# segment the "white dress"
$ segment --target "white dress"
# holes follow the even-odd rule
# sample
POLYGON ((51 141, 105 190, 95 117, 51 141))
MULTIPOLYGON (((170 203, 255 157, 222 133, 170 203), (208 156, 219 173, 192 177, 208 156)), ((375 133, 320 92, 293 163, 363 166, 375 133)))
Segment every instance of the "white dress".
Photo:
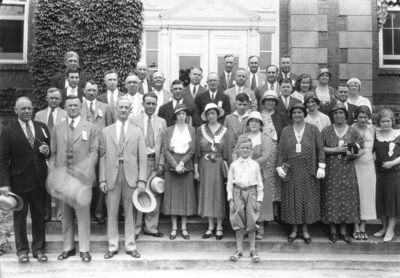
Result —
POLYGON ((369 126, 364 134, 361 131, 360 133, 364 138, 364 149, 365 153, 361 156, 354 160, 358 182, 359 188, 360 200, 361 216, 361 220, 366 220, 377 219, 375 201, 375 196, 376 176, 375 167, 372 150, 373 149, 374 137, 375 132, 374 127, 369 126))
POLYGON ((323 113, 319 112, 318 113, 316 117, 312 117, 309 113, 307 116, 304 120, 305 120, 305 122, 312 124, 318 127, 319 131, 322 132, 322 129, 332 124, 329 117, 323 113))

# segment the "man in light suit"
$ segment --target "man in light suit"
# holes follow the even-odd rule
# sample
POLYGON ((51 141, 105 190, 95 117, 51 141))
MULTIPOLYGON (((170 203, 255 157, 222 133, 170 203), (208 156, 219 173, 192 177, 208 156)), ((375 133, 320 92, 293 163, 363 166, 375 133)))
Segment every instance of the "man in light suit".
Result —
MULTIPOLYGON (((43 122, 48 128, 51 135, 52 128, 61 121, 66 120, 67 116, 67 112, 59 107, 61 100, 61 94, 59 89, 53 87, 47 90, 47 94, 46 99, 48 103, 48 107, 36 113, 35 117, 35 121, 43 122)), ((44 210, 45 216, 45 221, 48 222, 52 220, 52 197, 48 192, 46 195, 46 202, 44 210)), ((60 221, 61 217, 61 205, 58 199, 54 200, 56 207, 56 221, 60 221)))
POLYGON ((180 80, 174 80, 171 85, 171 90, 173 94, 173 99, 169 102, 161 106, 158 113, 158 117, 163 118, 166 122, 168 128, 176 123, 173 118, 175 107, 179 104, 185 104, 190 112, 191 116, 186 118, 186 123, 196 128, 200 126, 202 122, 201 118, 196 106, 185 98, 184 99, 184 95, 183 82, 180 80))
POLYGON ((127 93, 125 96, 131 103, 131 108, 129 118, 139 115, 143 112, 142 99, 143 95, 139 93, 140 84, 140 80, 138 76, 134 73, 130 73, 126 78, 125 83, 125 88, 127 89, 127 93))
POLYGON ((280 112, 281 112, 287 115, 287 119, 289 123, 293 123, 293 120, 290 118, 289 113, 290 109, 297 103, 303 104, 302 103, 299 99, 298 99, 291 96, 292 90, 293 92, 292 80, 288 78, 285 78, 280 81, 281 94, 278 96, 278 100, 275 108, 280 112))
MULTIPOLYGON (((79 189, 86 189, 90 190, 95 184, 96 180, 95 175, 95 169, 98 159, 98 130, 93 124, 87 121, 80 114, 82 106, 81 101, 74 95, 67 96, 65 108, 68 114, 68 119, 57 124, 52 128, 51 145, 51 155, 49 163, 49 168, 53 171, 60 172, 66 175, 66 180, 71 183, 61 185, 70 188, 75 186, 79 189)), ((74 236, 75 238, 75 221, 74 212, 78 220, 78 230, 80 255, 83 262, 91 262, 91 257, 89 253, 90 247, 90 209, 91 191, 90 191, 89 200, 84 200, 85 205, 83 205, 73 198, 67 201, 63 201, 62 218, 63 252, 58 256, 58 260, 64 260, 76 254, 74 236)))
MULTIPOLYGON (((144 113, 141 114, 130 119, 130 123, 140 128, 144 134, 147 153, 147 177, 149 177, 153 171, 163 170, 163 158, 161 154, 161 138, 163 129, 166 128, 166 123, 164 119, 156 116, 155 112, 157 105, 157 96, 153 93, 148 93, 143 96, 143 107, 144 113)), ((163 237, 163 233, 158 231, 158 225, 161 199, 162 195, 160 194, 155 196, 157 203, 156 207, 153 212, 145 214, 145 219, 144 234, 155 237, 163 237)), ((143 213, 138 212, 136 218, 136 226, 135 237, 138 238, 142 228, 143 213)))
POLYGON ((117 87, 118 83, 118 74, 116 70, 113 69, 106 72, 105 71, 104 80, 105 84, 107 88, 106 92, 98 96, 97 98, 100 102, 107 103, 109 106, 112 113, 112 117, 114 123, 115 122, 117 118, 115 110, 115 104, 117 99, 122 96, 125 95, 123 92, 119 91, 117 87))
POLYGON ((135 258, 140 258, 140 253, 136 250, 135 233, 135 220, 138 212, 132 202, 132 196, 135 190, 139 190, 140 193, 144 192, 147 179, 147 156, 145 139, 141 130, 130 123, 128 120, 131 108, 130 102, 125 96, 119 98, 116 102, 118 119, 113 125, 106 127, 103 131, 103 143, 105 155, 100 158, 100 190, 106 194, 106 198, 108 217, 108 222, 107 233, 109 245, 108 251, 103 258, 109 259, 118 253, 119 236, 118 229, 118 211, 120 202, 122 197, 125 216, 125 243, 126 253, 135 258))
POLYGON ((229 54, 224 56, 224 66, 225 68, 224 72, 220 75, 219 80, 218 90, 222 92, 234 86, 234 74, 233 69, 236 63, 235 60, 234 56, 231 54, 229 54))
POLYGON ((293 83, 292 85, 294 86, 297 79, 298 79, 298 75, 295 74, 291 72, 291 57, 288 55, 284 55, 286 56, 282 56, 280 60, 280 66, 281 70, 279 73, 278 78, 278 82, 279 82, 284 78, 289 78, 291 79, 293 83))
POLYGON ((138 62, 136 68, 136 73, 140 80, 139 88, 138 92, 142 95, 152 91, 152 82, 147 77, 148 67, 147 63, 143 62, 138 62))
POLYGON ((259 111, 262 111, 263 109, 262 105, 260 105, 260 101, 267 90, 271 90, 275 91, 279 96, 280 92, 280 87, 278 81, 277 83, 277 79, 279 71, 278 67, 274 65, 270 65, 266 67, 267 77, 267 82, 260 86, 256 88, 255 93, 259 106, 259 111))
POLYGON ((44 221, 45 185, 47 174, 46 158, 49 156, 50 136, 47 126, 43 123, 31 120, 33 108, 32 104, 29 98, 25 97, 21 97, 17 99, 14 111, 18 116, 18 120, 12 124, 4 127, 1 133, 0 148, 0 195, 8 196, 9 192, 19 195, 23 201, 23 208, 18 211, 14 211, 13 217, 16 252, 19 263, 29 262, 29 243, 26 228, 28 209, 30 209, 32 222, 32 250, 33 256, 40 262, 48 261, 45 252, 45 230, 44 221))
POLYGON ((348 115, 347 124, 351 126, 352 125, 353 125, 355 120, 354 117, 354 113, 357 108, 357 106, 350 103, 348 103, 349 89, 348 85, 346 83, 342 82, 343 83, 340 83, 337 89, 338 93, 338 100, 343 103, 346 108, 348 112, 348 115))
POLYGON ((67 78, 68 82, 69 85, 65 88, 61 90, 61 100, 60 107, 64 109, 66 97, 70 95, 76 95, 82 102, 82 97, 84 96, 83 89, 77 85, 80 83, 80 74, 78 70, 76 69, 68 69, 66 73, 67 78))
POLYGON ((207 83, 209 87, 209 90, 201 94, 197 95, 194 102, 200 115, 203 113, 205 108, 208 103, 214 103, 225 111, 225 113, 222 117, 218 118, 218 122, 223 125, 225 117, 231 113, 230 108, 230 101, 228 96, 221 91, 218 91, 219 78, 216 72, 212 72, 208 74, 207 83))
POLYGON ((207 91, 204 87, 200 85, 201 80, 203 77, 203 71, 201 67, 192 67, 190 71, 189 78, 190 76, 190 84, 184 88, 184 98, 190 102, 190 103, 194 103, 194 100, 197 95, 207 91))
MULTIPOLYGON (((81 114, 82 118, 95 125, 97 129, 98 133, 99 147, 99 151, 103 150, 102 149, 102 134, 103 129, 113 123, 112 118, 112 114, 108 104, 97 101, 96 98, 98 94, 98 87, 97 83, 93 80, 89 80, 85 85, 84 90, 85 95, 85 99, 82 104, 81 114)), ((92 205, 94 208, 94 217, 98 224, 106 224, 105 218, 104 205, 105 201, 104 194, 100 190, 98 186, 94 186, 93 191, 92 205)), ((96 177, 98 181, 98 170, 99 166, 97 163, 96 168, 96 177)))
POLYGON ((249 57, 248 62, 249 70, 250 70, 249 74, 249 78, 246 81, 246 85, 245 83, 246 88, 250 89, 255 92, 256 88, 265 84, 266 82, 266 75, 263 73, 259 72, 260 60, 261 59, 257 56, 254 55, 249 57))
POLYGON ((235 78, 236 82, 235 86, 229 89, 225 90, 225 94, 229 96, 231 107, 231 112, 233 113, 236 109, 235 102, 236 104, 236 96, 241 93, 246 93, 249 97, 250 101, 249 110, 246 112, 250 113, 253 111, 257 111, 258 109, 258 105, 256 97, 254 92, 244 86, 248 77, 247 72, 244 68, 240 68, 236 71, 236 75, 235 78))
POLYGON ((156 71, 158 72, 154 72, 152 76, 153 92, 154 93, 156 94, 158 99, 157 103, 158 103, 155 113, 156 115, 158 114, 158 110, 160 106, 169 102, 172 98, 172 94, 168 91, 163 88, 165 80, 163 73, 156 71))
MULTIPOLYGON (((69 69, 78 69, 79 65, 79 57, 77 53, 73 51, 70 51, 65 54, 64 58, 66 67, 66 71, 58 74, 52 77, 51 83, 51 87, 55 87, 61 90, 67 88, 68 86, 68 82, 66 72, 69 69)), ((85 83, 89 78, 81 72, 79 72, 80 78, 80 80, 78 86, 82 88, 84 88, 83 87, 85 83)))

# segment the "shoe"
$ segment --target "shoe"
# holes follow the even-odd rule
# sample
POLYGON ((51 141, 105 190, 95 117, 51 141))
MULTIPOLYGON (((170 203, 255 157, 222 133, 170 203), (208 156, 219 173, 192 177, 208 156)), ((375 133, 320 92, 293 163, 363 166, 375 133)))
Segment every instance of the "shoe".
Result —
POLYGON ((136 250, 132 250, 134 251, 126 251, 126 254, 130 255, 134 258, 140 258, 140 253, 136 250))
POLYGON ((390 237, 386 232, 384 239, 383 237, 383 242, 388 242, 392 241, 393 238, 395 234, 394 232, 390 237))
POLYGON ((347 243, 351 243, 352 241, 350 237, 346 234, 341 234, 338 236, 340 237, 338 238, 343 240, 347 243))
POLYGON ((336 243, 338 238, 337 237, 337 233, 331 233, 329 239, 334 243, 336 243))
POLYGON ((244 234, 243 239, 247 239, 248 238, 248 234, 244 234))
POLYGON ((188 235, 187 229, 182 229, 181 232, 182 236, 185 240, 189 240, 190 238, 189 233, 188 235), (187 234, 185 235, 184 236, 183 231, 186 231, 187 234))
POLYGON ((169 239, 170 237, 170 240, 174 240, 176 238, 177 234, 177 233, 176 232, 173 236, 172 232, 176 231, 175 232, 178 230, 176 229, 172 229, 169 239))
POLYGON ((113 258, 114 255, 118 254, 118 251, 106 251, 108 252, 104 255, 104 259, 109 259, 113 258))
POLYGON ((231 257, 230 255, 230 260, 233 261, 237 261, 243 256, 242 252, 236 251, 231 257))
POLYGON ((215 233, 215 230, 212 230, 208 229, 204 235, 203 234, 202 239, 206 239, 212 237, 214 237, 215 233), (209 231, 212 233, 207 233, 209 231))
POLYGON ((255 251, 251 251, 250 254, 250 256, 253 262, 260 262, 261 259, 260 258, 258 255, 255 251))
POLYGON ((43 253, 41 253, 33 255, 33 258, 36 258, 38 262, 46 262, 48 261, 48 257, 43 253))
POLYGON ((308 244, 311 243, 311 236, 306 237, 305 238, 304 233, 308 233, 308 231, 302 231, 302 235, 304 242, 308 244))
POLYGON ((101 217, 102 218, 97 218, 96 220, 98 224, 102 225, 106 224, 106 222, 105 218, 101 217))
POLYGON ((281 215, 274 215, 274 221, 278 223, 279 224, 283 223, 282 222, 280 216, 281 215))
POLYGON ((29 262, 29 258, 28 254, 22 254, 18 256, 18 261, 21 263, 29 262))
POLYGON ((58 256, 58 260, 64 260, 71 256, 75 256, 76 255, 76 251, 77 250, 73 249, 69 251, 64 251, 58 256))
POLYGON ((376 233, 372 235, 375 237, 383 237, 385 235, 386 231, 384 232, 381 230, 376 233))
MULTIPOLYGON (((216 240, 222 240, 223 238, 223 233, 220 235, 216 235, 216 240)), ((222 232, 223 232, 223 231, 221 228, 220 230, 216 230, 222 232)))
POLYGON ((298 236, 298 231, 292 231, 287 240, 289 242, 291 242, 295 241, 295 240, 298 236), (297 235, 294 237, 292 237, 291 234, 294 233, 297 235))
POLYGON ((164 234, 160 232, 154 233, 150 233, 144 232, 144 236, 145 235, 156 237, 163 237, 164 235, 164 234))
POLYGON ((366 232, 360 232, 360 238, 364 240, 368 240, 368 236, 366 232))
POLYGON ((91 254, 90 256, 89 252, 80 252, 80 256, 83 262, 90 262, 91 260, 91 254))
POLYGON ((139 234, 135 234, 135 241, 138 240, 139 236, 139 234))
POLYGON ((258 240, 262 240, 264 235, 264 233, 260 232, 258 232, 257 230, 255 239, 258 240))
POLYGON ((360 232, 353 232, 353 238, 356 240, 360 240, 361 239, 360 234, 360 232))

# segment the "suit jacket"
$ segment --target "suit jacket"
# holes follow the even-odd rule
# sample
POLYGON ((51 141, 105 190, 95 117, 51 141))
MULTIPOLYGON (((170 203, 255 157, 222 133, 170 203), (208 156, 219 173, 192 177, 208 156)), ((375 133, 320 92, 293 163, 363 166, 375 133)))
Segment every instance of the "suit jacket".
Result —
MULTIPOLYGON (((97 100, 104 103, 109 104, 108 101, 107 95, 107 91, 97 97, 97 100)), ((110 108, 112 115, 113 124, 117 119, 117 113, 116 115, 115 106, 114 109, 110 108)), ((122 97, 120 96, 126 95, 118 89, 118 94, 117 98, 122 97)))
MULTIPOLYGON (((151 80, 147 78, 146 77, 147 83, 147 88, 148 92, 152 92, 153 91, 152 84, 151 80)), ((139 91, 138 91, 142 96, 144 93, 144 92, 143 88, 139 88, 139 91)))
MULTIPOLYGON (((221 91, 217 91, 213 103, 222 108, 226 112, 223 116, 218 119, 219 124, 223 124, 226 116, 230 114, 231 114, 229 97, 221 91)), ((203 113, 205 108, 208 103, 211 103, 210 93, 211 92, 207 91, 203 93, 196 96, 194 103, 196 105, 198 112, 199 110, 200 115, 203 113)))
MULTIPOLYGON (((62 100, 59 106, 60 108, 64 109, 65 105, 65 103, 67 95, 67 89, 65 88, 61 90, 61 94, 62 100)), ((84 93, 82 88, 80 87, 78 87, 78 93, 77 95, 81 102, 83 101, 84 93)))
MULTIPOLYGON (((258 83, 258 87, 262 86, 263 85, 267 82, 266 75, 264 73, 258 72, 257 71, 258 83)), ((252 81, 250 77, 250 71, 248 74, 248 77, 246 81, 245 86, 246 88, 251 89, 251 81, 252 81)))
MULTIPOLYGON (((200 114, 196 106, 185 98, 183 98, 183 104, 187 105, 189 109, 191 115, 186 121, 186 123, 196 128, 203 124, 203 123, 200 117, 200 114)), ((175 123, 172 119, 174 112, 173 103, 172 99, 171 101, 161 106, 158 112, 158 117, 159 117, 163 118, 166 122, 168 128, 169 127, 175 124, 175 123)))
MULTIPOLYGON (((255 93, 249 89, 245 87, 244 86, 242 92, 247 94, 249 96, 250 100, 250 106, 248 112, 249 113, 251 113, 253 111, 257 111, 258 109, 258 105, 257 100, 255 96, 255 93)), ((228 89, 224 92, 229 98, 230 99, 231 113, 232 113, 237 110, 236 109, 235 105, 237 92, 236 90, 236 86, 233 87, 228 89)))
POLYGON ((247 124, 248 116, 244 118, 243 118, 241 122, 239 122, 238 117, 236 113, 232 113, 225 118, 224 125, 227 129, 228 135, 228 149, 229 153, 228 164, 229 165, 233 162, 232 159, 232 153, 235 146, 240 135, 244 134, 246 132, 247 128, 247 124))
POLYGON ((218 91, 222 91, 222 92, 234 86, 234 80, 235 74, 232 70, 229 82, 229 84, 227 84, 226 80, 225 71, 219 76, 219 80, 218 91))
MULTIPOLYGON (((55 87, 61 90, 65 89, 66 87, 66 71, 63 72, 58 74, 52 77, 51 83, 51 87, 55 87)), ((77 87, 84 88, 85 84, 90 78, 82 73, 81 71, 79 74, 80 80, 77 87)))
POLYGON ((275 109, 284 114, 287 115, 287 119, 289 123, 290 123, 294 122, 290 119, 289 114, 290 109, 297 103, 303 104, 302 103, 299 99, 289 96, 289 105, 287 110, 286 108, 283 101, 282 96, 279 96, 278 99, 275 109))
MULTIPOLYGON (((261 86, 257 87, 255 91, 255 93, 259 107, 259 108, 260 113, 263 109, 261 102, 262 99, 264 94, 268 89, 268 85, 267 82, 261 86)), ((275 91, 279 97, 280 94, 280 90, 281 91, 279 84, 277 82, 275 89, 275 91)))
POLYGON ((348 115, 347 124, 351 126, 352 125, 353 125, 355 121, 354 117, 354 113, 357 108, 357 106, 349 103, 347 101, 348 109, 348 115))
POLYGON ((96 102, 94 109, 95 113, 93 117, 93 119, 88 118, 88 109, 86 100, 85 100, 82 105, 81 114, 82 118, 94 124, 98 132, 99 147, 101 147, 102 139, 102 130, 106 127, 112 124, 113 124, 112 115, 110 108, 108 104, 97 101, 96 102))
POLYGON ((278 111, 277 112, 276 108, 274 114, 271 115, 271 118, 275 128, 277 135, 277 141, 279 142, 282 130, 284 130, 282 129, 288 125, 289 125, 286 114, 283 113, 278 111))
MULTIPOLYGON (((163 90, 163 103, 159 103, 158 101, 158 105, 160 108, 160 106, 169 102, 173 97, 172 93, 164 89, 163 90)), ((153 90, 151 92, 155 93, 154 87, 153 90)))
MULTIPOLYGON (((291 72, 289 76, 289 78, 293 81, 291 82, 295 83, 299 76, 291 72)), ((283 78, 283 76, 282 72, 279 72, 277 80, 278 80, 279 83, 283 78)))
MULTIPOLYGON (((0 187, 6 186, 10 186, 12 192, 17 194, 31 192, 34 188, 37 181, 39 187, 44 188, 47 175, 47 171, 46 156, 38 151, 41 144, 36 139, 32 148, 18 120, 12 124, 3 128, 1 133, 0 148, 0 187)), ((50 146, 50 134, 47 127, 44 123, 33 121, 35 136, 39 141, 44 142, 50 146)))
POLYGON ((188 100, 189 102, 193 103, 196 96, 202 93, 208 91, 203 86, 199 85, 199 88, 195 95, 193 97, 193 93, 190 90, 190 85, 189 85, 185 87, 184 92, 184 98, 188 100))
MULTIPOLYGON (((159 164, 163 164, 164 159, 160 157, 162 157, 161 153, 162 145, 161 146, 162 140, 162 132, 167 126, 165 120, 161 118, 154 115, 153 123, 153 127, 155 143, 155 148, 156 159, 155 157, 156 166, 159 164)), ((132 124, 137 127, 142 131, 144 137, 145 139, 144 130, 144 113, 141 114, 131 118, 129 121, 132 124)), ((146 160, 147 158, 147 152, 146 154, 146 160)))
MULTIPOLYGON (((123 156, 124 164, 123 164, 126 180, 129 186, 134 188, 137 187, 137 182, 140 181, 147 182, 147 151, 145 142, 145 138, 141 130, 128 121, 127 133, 126 133, 123 152, 123 156)), ((108 190, 112 190, 115 184, 118 172, 119 164, 119 158, 117 154, 119 153, 116 127, 116 123, 103 129, 103 149, 105 150, 106 154, 100 158, 100 167, 99 182, 107 182, 107 186, 108 190)))
MULTIPOLYGON (((38 121, 44 123, 47 127, 48 121, 48 115, 47 117, 48 108, 46 108, 36 113, 35 117, 35 121, 38 121)), ((54 125, 59 123, 63 120, 62 119, 66 120, 68 116, 67 112, 59 107, 58 110, 56 119, 54 125)))
POLYGON ((98 161, 98 132, 96 127, 91 123, 87 121, 82 117, 79 123, 74 130, 75 134, 72 149, 73 155, 71 159, 67 159, 67 154, 66 156, 68 137, 71 131, 67 120, 61 122, 55 125, 52 130, 51 143, 51 156, 49 162, 49 168, 55 168, 66 167, 69 174, 75 177, 83 183, 82 184, 95 186, 96 177, 95 172, 95 166, 98 161), (84 131, 86 134, 86 141, 83 135, 84 131))

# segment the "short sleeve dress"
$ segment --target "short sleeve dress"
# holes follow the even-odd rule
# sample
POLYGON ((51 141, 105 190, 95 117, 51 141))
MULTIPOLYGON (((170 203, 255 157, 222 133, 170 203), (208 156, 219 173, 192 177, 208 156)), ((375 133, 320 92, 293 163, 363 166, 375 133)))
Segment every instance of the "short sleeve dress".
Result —
MULTIPOLYGON (((358 182, 355 167, 354 160, 346 160, 346 153, 335 153, 333 154, 326 154, 326 173, 324 186, 322 196, 322 220, 325 222, 340 224, 338 223, 352 223, 360 221, 360 207, 358 182)), ((321 134, 323 139, 324 147, 334 148, 339 146, 339 141, 342 140, 344 144, 353 143, 358 143, 363 149, 363 139, 358 130, 350 126, 342 137, 339 138, 334 128, 334 124, 323 129, 321 134)))
POLYGON ((228 135, 226 127, 225 128, 222 124, 214 134, 206 123, 197 129, 196 148, 196 158, 198 165, 200 178, 199 199, 198 213, 203 217, 220 218, 224 218, 226 215, 226 189, 224 185, 224 172, 223 167, 225 167, 223 161, 228 161, 228 135))

